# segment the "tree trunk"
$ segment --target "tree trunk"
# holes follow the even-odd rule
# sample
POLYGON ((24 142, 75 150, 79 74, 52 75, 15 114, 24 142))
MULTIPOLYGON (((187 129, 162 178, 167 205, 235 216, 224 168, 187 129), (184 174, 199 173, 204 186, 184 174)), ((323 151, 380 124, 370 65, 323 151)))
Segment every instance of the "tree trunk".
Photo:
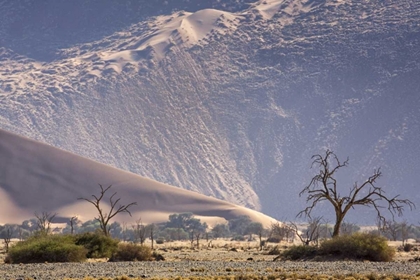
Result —
POLYGON ((340 212, 336 210, 336 222, 334 226, 333 235, 332 233, 332 238, 339 236, 340 232, 340 230, 345 214, 340 212))

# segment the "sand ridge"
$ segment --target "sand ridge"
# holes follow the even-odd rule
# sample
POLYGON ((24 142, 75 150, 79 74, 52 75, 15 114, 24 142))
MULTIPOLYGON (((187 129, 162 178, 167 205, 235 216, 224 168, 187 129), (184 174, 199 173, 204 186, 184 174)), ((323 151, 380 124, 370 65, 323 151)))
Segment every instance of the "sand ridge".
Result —
MULTIPOLYGON (((0 208, 0 223, 17 222, 33 217, 33 213, 44 211, 58 213, 58 217, 66 217, 77 216, 82 220, 93 219, 96 215, 96 211, 89 203, 76 199, 82 197, 87 198, 99 193, 98 183, 105 187, 112 185, 113 192, 117 192, 117 197, 121 198, 121 203, 137 202, 130 210, 134 216, 124 215, 117 216, 117 220, 130 222, 140 218, 146 223, 166 221, 170 214, 175 213, 191 212, 200 217, 206 218, 210 221, 218 221, 246 215, 268 227, 275 220, 261 213, 214 198, 165 184, 97 162, 21 136, 0 130, 0 199, 8 206, 0 208)), ((106 210, 110 206, 104 205, 106 210)))

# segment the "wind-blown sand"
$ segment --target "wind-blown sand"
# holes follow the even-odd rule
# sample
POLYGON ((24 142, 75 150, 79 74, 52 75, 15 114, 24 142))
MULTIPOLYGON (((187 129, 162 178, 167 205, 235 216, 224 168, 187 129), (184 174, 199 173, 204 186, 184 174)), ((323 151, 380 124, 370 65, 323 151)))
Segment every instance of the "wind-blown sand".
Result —
MULTIPOLYGON (((99 194, 99 183, 105 187, 112 185, 108 195, 117 192, 116 198, 121 198, 121 204, 127 204, 133 202, 138 203, 130 208, 133 217, 123 214, 116 216, 116 220, 122 222, 132 222, 140 218, 146 223, 167 221, 169 214, 176 213, 191 212, 209 223, 246 215, 268 227, 275 220, 261 213, 217 199, 197 193, 168 185, 128 172, 99 163, 33 140, 0 130, 0 199, 2 207, 0 209, 0 223, 17 222, 34 217, 34 212, 45 212, 58 213, 57 217, 68 218, 76 215, 82 220, 93 219, 97 213, 93 206, 85 201, 76 199, 81 197, 88 198, 95 194, 99 194)), ((108 201, 109 195, 104 201, 108 201)), ((110 207, 104 204, 104 208, 110 207)))

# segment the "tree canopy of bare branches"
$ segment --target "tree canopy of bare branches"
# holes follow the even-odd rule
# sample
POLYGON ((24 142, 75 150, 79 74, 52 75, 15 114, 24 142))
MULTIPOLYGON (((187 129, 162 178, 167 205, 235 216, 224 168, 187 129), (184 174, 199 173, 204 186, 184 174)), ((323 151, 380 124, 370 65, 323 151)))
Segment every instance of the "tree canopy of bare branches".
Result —
POLYGON ((38 230, 40 234, 44 234, 46 235, 50 234, 51 230, 51 224, 56 216, 58 214, 54 213, 54 214, 47 212, 43 212, 40 214, 39 215, 36 211, 34 214, 36 218, 36 222, 38 230))
POLYGON ((322 217, 317 217, 313 218, 309 218, 308 225, 306 229, 302 232, 300 231, 296 223, 290 222, 289 228, 290 226, 290 228, 296 235, 304 245, 310 245, 310 243, 317 245, 319 240, 322 217))
POLYGON ((342 162, 338 158, 333 151, 327 150, 323 156, 319 154, 312 156, 312 167, 318 167, 320 172, 312 178, 309 184, 300 192, 299 196, 307 195, 306 201, 310 204, 303 210, 299 212, 297 216, 305 215, 310 217, 312 211, 320 202, 325 201, 329 202, 334 207, 335 215, 335 223, 332 237, 340 235, 340 228, 345 217, 349 210, 357 206, 365 206, 374 208, 379 219, 385 221, 382 211, 385 207, 391 214, 393 218, 395 213, 401 216, 404 210, 404 206, 408 206, 412 210, 415 206, 409 199, 400 199, 398 195, 391 197, 386 196, 383 188, 376 185, 378 180, 382 174, 380 169, 374 170, 373 174, 365 181, 361 184, 355 183, 349 190, 348 195, 342 196, 339 189, 336 178, 336 173, 342 168, 348 166, 349 158, 342 162), (381 205, 386 203, 386 206, 381 205))
POLYGON ((102 231, 105 236, 109 236, 109 229, 108 225, 111 219, 112 219, 118 214, 123 212, 128 213, 131 217, 131 212, 127 209, 130 207, 137 204, 135 201, 126 205, 119 205, 120 198, 115 199, 116 192, 111 195, 109 199, 110 210, 106 213, 101 207, 101 203, 106 193, 112 186, 111 185, 105 188, 99 183, 100 191, 100 196, 92 195, 93 199, 83 198, 78 199, 84 200, 90 203, 95 207, 98 212, 98 217, 94 218, 100 223, 100 227, 102 231))

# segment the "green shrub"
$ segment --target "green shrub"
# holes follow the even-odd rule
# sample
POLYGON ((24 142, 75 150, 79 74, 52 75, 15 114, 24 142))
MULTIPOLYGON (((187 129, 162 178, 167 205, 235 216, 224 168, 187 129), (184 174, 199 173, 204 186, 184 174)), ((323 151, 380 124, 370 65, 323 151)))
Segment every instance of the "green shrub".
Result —
POLYGON ((296 260, 301 259, 312 258, 317 255, 318 249, 317 247, 305 245, 294 245, 282 252, 281 255, 284 258, 290 260, 296 260))
POLYGON ((73 237, 66 235, 53 235, 51 236, 41 236, 29 238, 28 240, 22 241, 17 243, 10 248, 7 256, 5 262, 10 263, 29 263, 52 262, 79 262, 85 260, 87 251, 83 246, 75 245, 73 237))
POLYGON ((118 241, 110 237, 106 236, 101 233, 93 233, 90 232, 86 233, 79 234, 75 236, 75 245, 81 245, 88 250, 87 257, 90 258, 110 258, 117 249, 118 247, 118 241))
POLYGON ((112 256, 109 261, 148 261, 152 259, 152 255, 151 250, 149 247, 143 245, 139 245, 128 243, 120 243, 117 250, 112 256))
POLYGON ((391 261, 395 254, 395 250, 388 246, 386 238, 378 235, 367 233, 354 233, 356 234, 336 237, 322 242, 320 248, 320 254, 325 255, 330 255, 342 258, 362 260, 379 261, 391 261))

